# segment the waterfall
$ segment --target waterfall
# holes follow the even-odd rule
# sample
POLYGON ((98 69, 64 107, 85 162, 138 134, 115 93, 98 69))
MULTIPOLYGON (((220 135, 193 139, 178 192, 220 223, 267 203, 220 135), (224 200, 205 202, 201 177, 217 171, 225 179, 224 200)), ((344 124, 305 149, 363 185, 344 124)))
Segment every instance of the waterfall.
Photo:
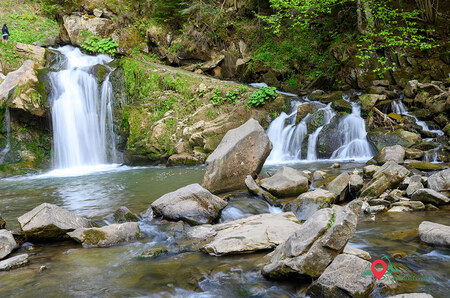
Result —
POLYGON ((3 163, 7 153, 10 151, 10 139, 11 129, 10 116, 10 112, 8 107, 6 107, 5 111, 4 126, 6 129, 6 144, 5 148, 1 151, 0 152, 0 164, 2 164, 3 163))
POLYGON ((312 161, 317 160, 317 143, 319 134, 325 125, 329 124, 331 120, 334 116, 335 114, 331 108, 331 103, 325 107, 321 109, 318 110, 320 111, 324 111, 324 125, 319 127, 309 136, 308 143, 307 159, 308 161, 312 161))
POLYGON ((344 117, 339 123, 338 130, 341 132, 343 145, 334 151, 330 159, 360 159, 364 160, 370 159, 373 155, 371 147, 366 138, 366 132, 364 119, 361 116, 360 106, 358 103, 352 102, 352 113, 344 117))
MULTIPOLYGON (((112 59, 106 55, 90 56, 82 54, 78 48, 66 46, 57 50, 68 59, 63 70, 49 74, 52 91, 49 98, 51 105, 54 145, 53 160, 55 169, 66 169, 104 164, 115 161, 115 150, 114 137, 112 129, 112 109, 111 105, 112 95, 112 89, 108 74, 101 87, 92 73, 93 65, 109 63, 112 59)), ((111 71, 112 69, 106 66, 111 71)))

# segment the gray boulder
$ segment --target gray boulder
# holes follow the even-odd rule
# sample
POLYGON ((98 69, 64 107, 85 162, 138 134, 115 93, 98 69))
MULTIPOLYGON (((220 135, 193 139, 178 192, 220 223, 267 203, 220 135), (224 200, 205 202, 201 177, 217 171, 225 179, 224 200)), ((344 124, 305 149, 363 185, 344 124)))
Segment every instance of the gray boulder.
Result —
POLYGON ((6 222, 2 217, 0 213, 0 229, 4 229, 6 225, 6 222))
POLYGON ((284 211, 290 211, 294 212, 297 216, 299 220, 305 220, 312 216, 317 210, 324 208, 331 207, 331 205, 335 203, 337 196, 333 193, 323 189, 317 189, 312 191, 301 194, 298 198, 288 203, 283 207, 284 211))
POLYGON ((450 199, 446 196, 432 189, 428 189, 422 188, 424 189, 419 189, 415 191, 412 195, 411 200, 418 201, 420 201, 424 203, 430 203, 436 206, 447 204, 450 202, 450 199))
POLYGON ((13 250, 17 248, 17 244, 11 232, 4 229, 3 229, 1 230, 0 231, 0 260, 10 254, 13 250))
POLYGON ((343 251, 343 255, 344 254, 352 255, 365 260, 370 261, 371 259, 371 257, 369 253, 365 251, 347 244, 344 249, 343 251))
POLYGON ((356 174, 351 174, 349 180, 349 191, 352 195, 357 196, 359 195, 360 191, 363 187, 364 185, 364 181, 362 177, 360 175, 356 174))
POLYGON ((380 165, 384 164, 385 162, 392 161, 398 163, 403 163, 404 161, 405 155, 405 151, 403 147, 399 145, 394 145, 396 146, 391 146, 385 147, 381 150, 375 158, 380 165))
POLYGON ((307 191, 308 189, 308 179, 300 172, 294 169, 287 167, 280 167, 277 171, 272 177, 266 178, 261 180, 261 187, 276 196, 296 196, 307 191))
POLYGON ((193 227, 188 231, 188 236, 195 239, 206 240, 200 246, 201 251, 214 255, 222 255, 248 253, 263 250, 272 249, 286 240, 289 235, 301 227, 300 223, 292 212, 256 215, 224 223, 213 225, 204 225, 193 227))
POLYGON ((139 225, 135 222, 127 222, 122 224, 114 224, 107 226, 99 228, 84 228, 76 229, 75 231, 67 233, 70 237, 79 242, 86 248, 93 247, 108 247, 122 243, 135 240, 140 237, 140 230, 139 225))
POLYGON ((408 186, 406 189, 406 195, 409 197, 413 196, 412 195, 416 190, 424 188, 423 184, 421 182, 421 176, 417 175, 413 175, 415 176, 410 177, 408 186))
POLYGON ((7 271, 15 268, 20 267, 28 263, 28 254, 23 254, 12 257, 11 257, 2 261, 0 261, 0 271, 7 271))
POLYGON ((203 182, 203 187, 214 193, 218 193, 245 188, 244 180, 247 175, 254 177, 259 173, 266 159, 272 149, 272 145, 264 130, 256 120, 250 119, 238 128, 230 130, 226 133, 219 145, 207 159, 205 164, 206 170, 203 182))
POLYGON ((350 175, 347 173, 342 173, 338 176, 328 184, 327 189, 329 191, 337 195, 339 201, 341 202, 345 200, 346 198, 347 193, 350 180, 350 175))
POLYGON ((360 276, 367 266, 371 265, 369 262, 358 257, 346 254, 342 254, 337 256, 316 281, 312 284, 308 290, 308 294, 313 297, 368 297, 375 287, 376 279, 373 275, 360 276))
POLYGON ((114 221, 118 223, 131 222, 137 222, 141 220, 140 216, 139 216, 131 211, 126 207, 124 206, 122 206, 118 208, 113 215, 114 219, 114 221))
POLYGON ((400 294, 392 296, 387 297, 389 298, 433 298, 433 296, 429 294, 425 293, 403 293, 405 294, 400 294))
POLYGON ((445 225, 431 222, 427 221, 423 221, 419 226, 419 234, 420 240, 426 243, 434 245, 450 247, 450 226, 445 225))
POLYGON ((374 174, 372 180, 365 185, 361 191, 361 198, 365 198, 363 199, 366 200, 379 197, 385 190, 389 189, 393 189, 397 187, 410 173, 410 171, 394 162, 389 161, 379 168, 374 174))
POLYGON ((304 223, 282 244, 277 247, 271 256, 271 260, 262 270, 263 276, 273 279, 281 279, 295 277, 301 278, 308 277, 316 278, 320 276, 326 268, 334 259, 338 255, 342 252, 349 239, 351 239, 356 229, 357 219, 363 202, 359 200, 355 200, 336 211, 329 208, 319 210, 304 223))
POLYGON ((214 195, 198 184, 192 184, 164 195, 151 204, 151 208, 156 216, 162 216, 167 219, 175 221, 182 220, 190 224, 194 225, 210 223, 217 219, 220 215, 222 209, 226 207, 227 202, 219 197, 214 195))
POLYGON ((416 211, 425 209, 425 205, 421 202, 420 201, 416 201, 410 200, 412 201, 404 201, 396 202, 392 204, 393 207, 398 206, 402 206, 407 207, 411 209, 416 211))
POLYGON ((363 173, 364 177, 368 178, 372 178, 375 173, 380 167, 381 166, 372 165, 368 165, 363 168, 363 173))
POLYGON ((259 186, 249 174, 245 179, 245 183, 249 192, 261 198, 267 202, 271 205, 276 206, 281 206, 281 204, 277 197, 266 191, 259 186))
POLYGON ((434 174, 428 177, 427 184, 428 182, 428 187, 436 191, 450 191, 450 168, 445 170, 444 170, 434 174))
POLYGON ((65 238, 67 232, 69 232, 79 228, 86 228, 90 227, 90 223, 86 219, 76 215, 75 214, 55 205, 47 203, 43 203, 27 213, 19 217, 18 219, 20 226, 26 237, 32 239, 45 240, 60 239, 65 238))
POLYGON ((404 90, 405 96, 411 98, 415 97, 415 94, 416 96, 418 90, 418 86, 419 82, 416 80, 410 80, 412 81, 408 81, 404 90))

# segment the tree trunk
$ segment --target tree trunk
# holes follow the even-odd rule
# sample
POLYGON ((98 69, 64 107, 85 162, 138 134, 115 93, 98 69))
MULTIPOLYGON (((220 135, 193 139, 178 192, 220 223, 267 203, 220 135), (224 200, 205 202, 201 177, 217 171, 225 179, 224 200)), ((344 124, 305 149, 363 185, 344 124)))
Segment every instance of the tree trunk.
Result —
POLYGON ((362 22, 361 5, 361 0, 357 0, 357 28, 358 32, 362 34, 363 33, 362 22))
POLYGON ((368 25, 366 29, 366 31, 372 31, 374 27, 374 21, 372 13, 370 7, 366 1, 368 0, 363 0, 363 6, 366 20, 367 20, 368 25))
POLYGON ((438 9, 439 0, 416 0, 417 5, 419 9, 423 11, 423 17, 426 22, 430 23, 434 23, 436 19, 436 16, 438 9))

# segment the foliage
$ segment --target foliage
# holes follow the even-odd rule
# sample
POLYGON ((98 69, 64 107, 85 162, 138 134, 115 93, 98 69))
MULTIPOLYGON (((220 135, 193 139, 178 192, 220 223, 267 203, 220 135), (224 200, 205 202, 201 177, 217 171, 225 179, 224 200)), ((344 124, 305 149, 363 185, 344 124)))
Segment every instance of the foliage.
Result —
POLYGON ((254 106, 257 107, 264 104, 265 102, 276 98, 277 97, 276 88, 274 87, 262 87, 254 91, 248 99, 248 105, 254 106))
POLYGON ((230 103, 234 103, 240 99, 242 98, 242 91, 240 90, 232 90, 228 92, 223 96, 221 91, 217 88, 213 91, 213 94, 210 99, 211 103, 216 106, 221 104, 230 103))
POLYGON ((92 53, 104 53, 113 56, 115 55, 115 52, 118 46, 118 44, 113 40, 110 37, 101 39, 100 37, 95 36, 91 36, 87 38, 81 46, 81 47, 92 53))
POLYGON ((16 51, 13 43, 9 42, 5 45, 2 41, 0 44, 0 64, 1 68, 5 74, 6 74, 11 71, 15 70, 20 67, 24 60, 16 51))

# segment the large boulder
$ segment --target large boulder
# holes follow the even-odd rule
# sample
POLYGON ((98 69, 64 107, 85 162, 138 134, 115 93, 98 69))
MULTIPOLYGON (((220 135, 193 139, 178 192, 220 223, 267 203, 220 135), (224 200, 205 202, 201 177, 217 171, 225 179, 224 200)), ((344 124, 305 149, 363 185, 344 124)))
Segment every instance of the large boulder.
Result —
POLYGON ((108 247, 122 243, 130 241, 135 240, 140 237, 140 230, 139 225, 135 222, 127 222, 122 224, 114 224, 107 226, 99 228, 83 228, 77 229, 72 232, 67 233, 68 237, 69 236, 78 242, 82 243, 83 247, 108 247))
POLYGON ((399 145, 394 145, 396 146, 391 146, 385 147, 381 150, 375 158, 379 164, 383 164, 388 161, 392 161, 400 164, 403 163, 405 156, 405 151, 403 147, 399 145))
POLYGON ((375 287, 376 279, 374 275, 360 276, 366 267, 370 267, 371 263, 356 256, 345 254, 339 254, 316 281, 312 284, 308 290, 308 294, 313 297, 368 297, 374 288, 375 287))
POLYGON ((450 247, 450 226, 445 225, 431 222, 427 221, 423 221, 419 226, 419 236, 421 240, 426 243, 434 245, 450 247))
POLYGON ((450 199, 446 196, 432 189, 430 189, 423 188, 415 191, 412 195, 411 200, 418 201, 420 201, 424 203, 430 203, 436 206, 447 204, 450 202, 450 199))
POLYGON ((164 195, 152 203, 151 206, 155 215, 162 216, 167 219, 176 221, 181 220, 194 225, 210 223, 217 219, 220 215, 221 211, 227 204, 225 201, 209 192, 209 191, 198 184, 192 184, 164 195))
POLYGON ((27 59, 18 70, 8 73, 5 79, 0 86, 0 105, 5 103, 10 108, 22 110, 28 113, 41 117, 48 113, 48 108, 46 105, 46 99, 40 94, 36 85, 38 83, 37 70, 41 68, 38 63, 27 59))
POLYGON ((367 252, 358 248, 355 247, 348 244, 344 247, 343 254, 346 254, 358 257, 359 258, 369 261, 371 260, 371 255, 367 252))
POLYGON ((0 233, 0 260, 11 253, 13 250, 17 248, 17 244, 11 232, 1 228, 0 233))
POLYGON ((47 203, 43 203, 27 213, 19 217, 18 220, 21 228, 27 238, 41 240, 52 240, 65 238, 67 233, 79 228, 89 228, 90 224, 89 221, 66 210, 55 205, 47 203))
POLYGON ((22 254, 12 257, 9 258, 2 261, 0 261, 0 271, 7 271, 15 268, 20 267, 28 263, 28 254, 22 254))
POLYGON ((349 239, 351 239, 356 229, 357 219, 363 202, 359 200, 354 200, 342 208, 337 211, 327 208, 318 211, 304 223, 282 244, 277 247, 272 255, 269 263, 262 269, 262 273, 265 277, 273 279, 281 279, 295 277, 302 278, 309 277, 316 278, 320 276, 326 268, 334 259, 338 255, 342 252, 349 239))
POLYGON ((324 208, 331 207, 331 205, 335 203, 337 196, 336 194, 326 190, 322 189, 317 189, 302 194, 296 199, 286 204, 283 209, 286 211, 291 211, 295 213, 300 220, 305 220, 312 216, 317 210, 324 208))
POLYGON ((129 210, 127 207, 123 206, 121 206, 114 212, 113 217, 114 221, 118 223, 131 222, 137 222, 141 220, 141 217, 138 215, 129 210))
POLYGON ((367 137, 368 141, 374 145, 378 151, 382 150, 384 147, 389 146, 400 145, 404 147, 410 147, 417 144, 421 142, 421 138, 420 134, 419 134, 401 129, 398 129, 392 132, 388 130, 384 129, 375 129, 367 132, 367 137))
POLYGON ((74 15, 67 15, 63 16, 63 25, 67 33, 69 41, 71 44, 80 46, 83 41, 84 33, 88 32, 95 36, 98 36, 102 38, 109 37, 117 28, 115 24, 112 20, 104 18, 84 16, 74 15))
POLYGON ((372 179, 362 188, 361 193, 361 198, 365 198, 366 200, 376 198, 380 196, 385 190, 390 189, 396 188, 410 173, 410 171, 394 162, 390 161, 379 168, 374 174, 372 179))
POLYGON ((346 193, 347 195, 350 179, 350 175, 347 173, 342 173, 338 176, 327 185, 327 190, 333 193, 338 197, 339 201, 344 201, 346 198, 346 193))
POLYGON ((287 212, 285 213, 256 215, 216 225, 204 225, 191 228, 188 232, 189 237, 206 241, 202 243, 200 249, 205 252, 214 255, 220 255, 248 253, 263 250, 272 249, 283 242, 295 231, 300 227, 300 223, 293 213, 287 212))
POLYGON ((313 113, 318 110, 316 109, 318 108, 314 107, 311 103, 305 103, 303 104, 302 104, 297 107, 296 124, 297 124, 305 118, 308 114, 313 113))
POLYGON ((418 89, 418 81, 416 80, 410 80, 412 81, 408 81, 404 90, 405 96, 410 98, 414 98, 417 93, 418 89))
POLYGON ((422 177, 418 175, 415 175, 410 177, 408 186, 406 189, 406 195, 409 197, 411 197, 414 192, 419 189, 423 189, 424 187, 422 183, 421 184, 422 178, 422 177))
POLYGON ((272 149, 272 145, 264 130, 256 120, 251 119, 239 127, 228 131, 216 149, 206 160, 206 171, 203 182, 203 187, 214 193, 224 192, 244 188, 245 186, 245 177, 248 175, 255 177, 260 171, 267 157, 272 149))
POLYGON ((301 172, 289 167, 280 167, 277 171, 273 176, 268 178, 262 179, 260 184, 262 188, 268 191, 272 194, 276 196, 295 196, 305 192, 308 190, 308 179, 301 172))
POLYGON ((261 198, 267 202, 271 205, 276 206, 280 206, 281 204, 277 197, 276 197, 267 191, 266 191, 260 187, 250 175, 248 175, 245 180, 245 183, 249 192, 261 198))
POLYGON ((359 98, 361 102, 361 107, 363 112, 367 112, 371 110, 376 104, 379 101, 385 100, 386 99, 386 95, 372 94, 364 94, 359 97, 359 98))
POLYGON ((14 46, 17 53, 28 58, 30 58, 37 62, 37 63, 41 65, 45 65, 46 61, 46 50, 45 48, 23 43, 15 43, 14 46))
POLYGON ((428 187, 436 191, 450 191, 450 169, 446 169, 446 170, 441 171, 432 175, 428 177, 427 184, 428 182, 428 187))

